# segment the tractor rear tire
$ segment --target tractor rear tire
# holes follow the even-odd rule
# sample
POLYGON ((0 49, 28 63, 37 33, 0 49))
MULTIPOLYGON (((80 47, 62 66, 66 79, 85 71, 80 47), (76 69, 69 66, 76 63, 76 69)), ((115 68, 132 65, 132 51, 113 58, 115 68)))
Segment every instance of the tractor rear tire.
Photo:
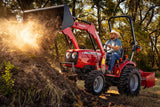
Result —
POLYGON ((135 67, 133 66, 128 66, 126 67, 122 70, 120 78, 120 82, 118 86, 118 89, 120 94, 124 94, 132 96, 137 96, 139 94, 141 83, 141 78, 139 70, 135 67))
POLYGON ((85 80, 85 90, 88 92, 94 94, 92 95, 97 95, 101 94, 104 90, 105 85, 105 81, 104 74, 100 71, 94 70, 90 72, 89 73, 86 79, 85 80))

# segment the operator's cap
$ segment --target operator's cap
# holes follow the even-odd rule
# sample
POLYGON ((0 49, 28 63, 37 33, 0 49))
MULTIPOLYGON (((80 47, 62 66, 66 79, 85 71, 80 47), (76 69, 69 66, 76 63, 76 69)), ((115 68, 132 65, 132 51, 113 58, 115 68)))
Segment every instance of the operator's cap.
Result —
POLYGON ((117 35, 117 38, 120 38, 121 37, 120 33, 114 30, 111 30, 110 34, 114 34, 113 33, 117 35))

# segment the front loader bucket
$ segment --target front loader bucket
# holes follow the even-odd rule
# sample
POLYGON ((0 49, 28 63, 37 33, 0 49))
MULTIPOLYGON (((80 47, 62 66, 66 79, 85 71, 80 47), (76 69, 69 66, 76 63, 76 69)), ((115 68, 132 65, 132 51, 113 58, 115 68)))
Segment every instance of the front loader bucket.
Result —
POLYGON ((140 71, 142 80, 141 85, 146 87, 149 88, 154 86, 155 84, 155 73, 147 72, 143 72, 141 69, 140 71))
POLYGON ((54 24, 49 26, 50 27, 56 27, 58 29, 64 30, 64 29, 73 25, 74 24, 74 20, 73 17, 70 12, 69 7, 65 4, 66 5, 61 5, 49 7, 36 9, 29 10, 25 10, 24 12, 24 16, 23 17, 24 23, 28 21, 26 20, 38 20, 42 23, 45 23, 45 26, 48 27, 47 25, 51 24, 50 21, 54 22, 54 24))

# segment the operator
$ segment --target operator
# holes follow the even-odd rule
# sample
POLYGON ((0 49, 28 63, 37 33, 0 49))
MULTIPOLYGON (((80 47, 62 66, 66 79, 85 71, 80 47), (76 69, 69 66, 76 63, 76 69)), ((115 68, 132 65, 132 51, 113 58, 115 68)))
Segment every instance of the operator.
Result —
POLYGON ((119 39, 117 39, 121 37, 120 33, 114 30, 111 30, 110 35, 110 39, 105 43, 104 48, 105 49, 107 53, 106 58, 110 58, 110 60, 107 71, 106 70, 107 75, 108 73, 111 74, 112 72, 112 70, 114 66, 116 60, 120 59, 121 51, 120 52, 121 46, 121 40, 119 39))

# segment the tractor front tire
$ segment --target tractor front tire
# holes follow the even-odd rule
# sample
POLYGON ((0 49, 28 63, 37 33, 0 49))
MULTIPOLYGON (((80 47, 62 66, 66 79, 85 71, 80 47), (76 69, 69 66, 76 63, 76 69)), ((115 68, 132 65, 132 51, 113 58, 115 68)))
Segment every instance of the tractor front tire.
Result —
POLYGON ((139 70, 135 67, 133 66, 128 66, 126 67, 122 70, 120 78, 120 82, 118 86, 118 89, 120 94, 124 94, 132 96, 137 96, 139 94, 141 83, 141 78, 139 70))
POLYGON ((88 92, 94 94, 92 95, 97 95, 101 94, 104 90, 105 85, 105 81, 104 74, 100 71, 94 70, 90 72, 89 73, 86 79, 85 80, 85 90, 88 92))

